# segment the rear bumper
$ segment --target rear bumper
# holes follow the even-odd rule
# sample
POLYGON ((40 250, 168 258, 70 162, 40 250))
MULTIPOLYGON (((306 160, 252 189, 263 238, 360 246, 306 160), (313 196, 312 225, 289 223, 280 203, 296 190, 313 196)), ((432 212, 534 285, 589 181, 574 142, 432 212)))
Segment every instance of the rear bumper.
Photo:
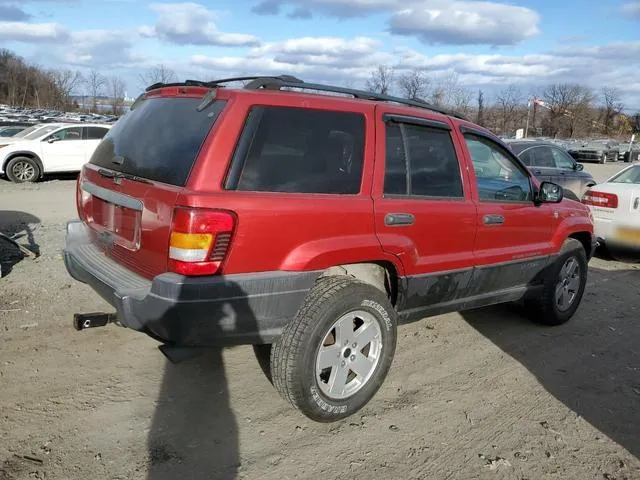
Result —
POLYGON ((205 277, 186 277, 172 273, 164 273, 148 280, 127 269, 107 256, 91 242, 87 228, 80 220, 67 223, 66 247, 64 251, 64 260, 67 271, 75 279, 88 285, 115 309, 119 322, 128 328, 145 333, 162 342, 179 346, 223 346, 245 344, 271 343, 279 336, 283 328, 296 313, 320 272, 275 272, 205 277))

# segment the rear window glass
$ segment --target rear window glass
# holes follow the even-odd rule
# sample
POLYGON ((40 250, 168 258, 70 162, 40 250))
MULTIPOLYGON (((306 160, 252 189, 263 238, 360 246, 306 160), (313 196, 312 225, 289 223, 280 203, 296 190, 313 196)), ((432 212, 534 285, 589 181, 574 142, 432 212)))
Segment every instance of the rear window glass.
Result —
POLYGON ((230 190, 301 193, 342 194, 357 194, 360 190, 362 174, 365 131, 364 115, 358 113, 318 110, 288 107, 260 107, 251 110, 236 150, 228 179, 225 186, 230 190))
POLYGON ((202 102, 201 98, 170 97, 166 98, 152 97, 141 101, 138 105, 120 118, 104 137, 91 158, 90 163, 105 168, 173 185, 184 186, 203 142, 212 126, 222 110, 226 102, 216 101, 199 113, 196 108, 202 102), (113 161, 114 157, 120 157, 120 164, 113 161))

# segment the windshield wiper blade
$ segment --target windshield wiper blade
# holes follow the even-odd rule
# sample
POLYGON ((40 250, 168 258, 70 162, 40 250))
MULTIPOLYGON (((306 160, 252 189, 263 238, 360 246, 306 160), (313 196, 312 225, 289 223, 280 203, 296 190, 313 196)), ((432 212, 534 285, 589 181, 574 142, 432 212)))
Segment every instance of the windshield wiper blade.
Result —
POLYGON ((124 178, 129 180, 147 184, 153 184, 150 180, 131 174, 120 172, 116 172, 104 169, 99 169, 98 172, 100 175, 107 178, 120 179, 124 178))

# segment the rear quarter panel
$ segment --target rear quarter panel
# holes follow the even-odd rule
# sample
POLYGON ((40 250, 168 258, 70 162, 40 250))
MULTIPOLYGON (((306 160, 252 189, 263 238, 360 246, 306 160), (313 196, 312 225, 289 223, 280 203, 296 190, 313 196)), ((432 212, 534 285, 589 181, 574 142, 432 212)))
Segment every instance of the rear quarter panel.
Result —
POLYGON ((364 102, 350 102, 340 99, 265 92, 243 92, 242 95, 230 96, 228 105, 219 120, 216 132, 207 140, 184 192, 178 199, 179 204, 199 207, 227 209, 235 212, 238 221, 226 262, 223 266, 223 273, 234 274, 269 271, 307 271, 322 270, 336 265, 370 261, 390 261, 401 271, 401 266, 396 258, 384 253, 375 235, 371 189, 375 143, 374 112, 372 105, 364 102), (224 191, 223 184, 249 109, 255 105, 314 108, 363 113, 365 121, 364 165, 360 193, 355 195, 309 194, 233 191, 224 191))

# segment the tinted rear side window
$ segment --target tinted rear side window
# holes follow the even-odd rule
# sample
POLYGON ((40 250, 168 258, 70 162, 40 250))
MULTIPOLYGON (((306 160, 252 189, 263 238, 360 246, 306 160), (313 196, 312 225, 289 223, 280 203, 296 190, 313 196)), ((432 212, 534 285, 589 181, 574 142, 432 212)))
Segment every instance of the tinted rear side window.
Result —
POLYGON ((86 138, 90 140, 101 139, 110 131, 106 128, 96 127, 86 127, 86 138))
POLYGON ((184 186, 202 144, 208 133, 224 106, 225 101, 217 101, 201 112, 197 112, 198 105, 202 102, 201 98, 170 97, 166 98, 151 97, 143 100, 132 110, 119 119, 100 143, 89 163, 102 167, 173 185, 184 186), (121 165, 114 161, 114 157, 120 157, 121 165))
POLYGON ((354 194, 359 193, 362 176, 365 129, 364 115, 357 113, 328 111, 286 107, 260 107, 252 108, 236 149, 225 188, 233 190, 299 193, 354 194))

